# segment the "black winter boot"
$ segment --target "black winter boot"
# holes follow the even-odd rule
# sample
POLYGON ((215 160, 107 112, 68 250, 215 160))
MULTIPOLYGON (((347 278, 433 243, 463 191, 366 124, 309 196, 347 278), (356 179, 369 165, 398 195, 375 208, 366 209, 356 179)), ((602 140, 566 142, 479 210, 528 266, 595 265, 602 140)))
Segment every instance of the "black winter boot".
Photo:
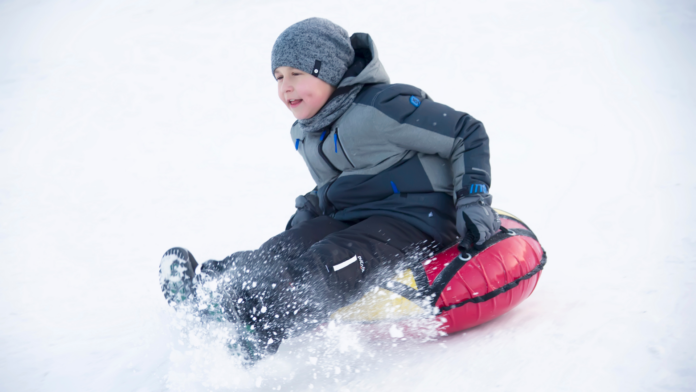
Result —
POLYGON ((252 279, 242 283, 230 297, 238 298, 233 303, 229 302, 234 313, 237 329, 238 338, 232 348, 241 355, 246 365, 250 366, 269 355, 275 354, 281 343, 287 336, 287 326, 288 320, 280 310, 286 306, 290 287, 287 281, 265 277, 264 281, 252 279))
POLYGON ((195 274, 195 270, 198 264, 192 254, 186 249, 177 247, 169 250, 163 255, 160 265, 160 282, 161 288, 166 299, 170 305, 177 309, 182 306, 194 303, 196 294, 193 281, 195 274))
POLYGON ((238 335, 238 339, 233 348, 242 355, 245 363, 249 366, 266 357, 276 353, 283 340, 312 330, 325 320, 326 309, 324 309, 323 299, 317 298, 313 288, 303 285, 296 279, 290 279, 288 274, 282 273, 271 273, 258 280, 247 279, 242 289, 235 294, 237 299, 234 309, 238 335))

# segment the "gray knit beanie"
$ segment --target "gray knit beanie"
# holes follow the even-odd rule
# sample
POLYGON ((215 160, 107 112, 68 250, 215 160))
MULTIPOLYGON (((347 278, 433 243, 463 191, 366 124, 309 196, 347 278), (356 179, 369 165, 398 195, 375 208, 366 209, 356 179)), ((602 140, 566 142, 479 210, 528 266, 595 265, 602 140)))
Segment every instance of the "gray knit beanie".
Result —
POLYGON ((313 75, 333 86, 337 86, 348 68, 354 62, 354 52, 347 31, 327 19, 317 18, 310 18, 299 22, 289 27, 277 38, 272 51, 272 72, 282 66, 292 67, 313 75))

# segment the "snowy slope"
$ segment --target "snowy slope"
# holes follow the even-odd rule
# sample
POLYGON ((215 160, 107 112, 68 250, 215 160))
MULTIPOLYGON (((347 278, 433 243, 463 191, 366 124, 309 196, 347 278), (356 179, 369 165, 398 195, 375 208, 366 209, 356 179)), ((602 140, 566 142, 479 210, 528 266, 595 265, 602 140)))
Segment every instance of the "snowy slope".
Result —
POLYGON ((300 3, 283 1, 163 0, 86 1, 7 0, 0 2, 0 256, 0 390, 9 391, 314 390, 339 391, 425 390, 510 391, 688 391, 696 384, 695 330, 696 234, 689 228, 696 217, 695 103, 696 7, 688 1, 502 1, 369 1, 300 3), (491 137, 495 205, 521 217, 535 230, 549 254, 549 263, 533 296, 510 313, 480 327, 432 342, 367 342, 339 328, 305 346, 299 341, 283 345, 278 356, 247 373, 216 344, 210 332, 192 331, 166 305, 158 287, 157 268, 161 253, 173 246, 187 246, 199 259, 220 258, 236 250, 254 248, 284 228, 296 196, 314 187, 287 134, 293 117, 277 100, 269 63, 271 46, 282 29, 308 16, 325 16, 353 32, 370 32, 392 81, 417 85, 437 100, 482 119, 491 137))

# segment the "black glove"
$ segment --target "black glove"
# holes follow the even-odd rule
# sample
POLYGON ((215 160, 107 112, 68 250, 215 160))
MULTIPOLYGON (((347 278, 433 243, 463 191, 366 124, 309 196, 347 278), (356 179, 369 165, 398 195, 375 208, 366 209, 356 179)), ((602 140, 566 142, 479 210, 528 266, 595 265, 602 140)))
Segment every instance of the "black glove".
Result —
POLYGON ((456 222, 457 229, 461 239, 460 249, 465 250, 469 250, 474 247, 481 249, 485 241, 498 231, 500 227, 500 219, 497 213, 491 207, 493 197, 489 194, 478 193, 467 196, 458 199, 456 205, 457 209, 456 222))
POLYGON ((295 227, 301 223, 312 219, 322 215, 319 206, 319 200, 315 190, 304 195, 298 196, 295 201, 295 205, 297 209, 296 213, 291 217, 286 227, 286 230, 295 227))

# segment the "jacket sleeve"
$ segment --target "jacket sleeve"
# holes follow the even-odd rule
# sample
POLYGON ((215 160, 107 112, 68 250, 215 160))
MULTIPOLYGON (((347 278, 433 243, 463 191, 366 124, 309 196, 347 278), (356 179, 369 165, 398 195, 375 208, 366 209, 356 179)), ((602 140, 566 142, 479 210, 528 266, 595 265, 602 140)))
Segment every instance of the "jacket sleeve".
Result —
POLYGON ((387 131, 389 141, 405 149, 428 154, 435 154, 449 161, 451 166, 454 198, 456 199, 474 193, 487 193, 491 183, 491 175, 489 145, 489 139, 483 124, 468 114, 457 111, 445 105, 435 102, 419 89, 420 95, 413 95, 414 88, 404 90, 403 85, 397 86, 391 94, 386 91, 375 100, 374 107, 398 123, 387 131))

